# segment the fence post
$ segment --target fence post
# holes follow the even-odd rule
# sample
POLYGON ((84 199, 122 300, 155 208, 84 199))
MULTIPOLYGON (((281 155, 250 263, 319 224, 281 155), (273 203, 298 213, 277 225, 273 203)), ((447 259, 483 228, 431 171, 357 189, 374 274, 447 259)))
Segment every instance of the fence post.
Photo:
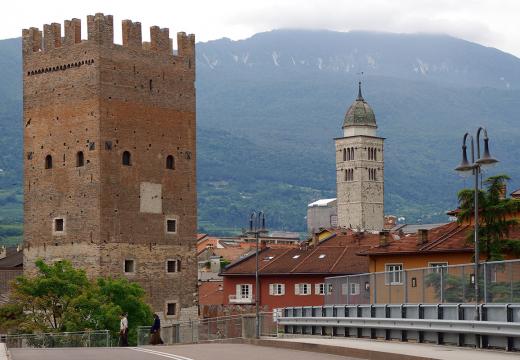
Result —
POLYGON ((349 298, 350 292, 350 278, 347 274, 346 279, 347 277, 347 286, 346 293, 347 299, 346 303, 349 304, 350 304, 350 296, 349 298))
POLYGON ((375 273, 370 276, 373 278, 373 292, 374 296, 373 303, 375 304, 379 303, 377 301, 377 280, 376 275, 375 273))
POLYGON ((440 303, 443 303, 444 301, 444 282, 443 280, 444 268, 442 265, 440 268, 440 303))
POLYGON ((461 270, 462 288, 462 297, 461 301, 465 303, 466 302, 465 287, 466 283, 465 274, 465 265, 461 266, 461 270))
POLYGON ((509 265, 509 269, 510 283, 510 300, 512 304, 514 298, 513 295, 514 290, 513 283, 513 274, 512 265, 513 265, 510 261, 509 265))
POLYGON ((403 274, 404 292, 403 296, 404 298, 404 303, 407 303, 408 301, 408 287, 407 274, 407 270, 403 270, 403 274))
POLYGON ((488 301, 487 281, 488 276, 487 275, 487 263, 485 262, 483 262, 483 266, 484 290, 484 303, 487 303, 488 301))
POLYGON ((110 335, 109 330, 105 330, 106 332, 106 347, 109 347, 110 345, 110 335))

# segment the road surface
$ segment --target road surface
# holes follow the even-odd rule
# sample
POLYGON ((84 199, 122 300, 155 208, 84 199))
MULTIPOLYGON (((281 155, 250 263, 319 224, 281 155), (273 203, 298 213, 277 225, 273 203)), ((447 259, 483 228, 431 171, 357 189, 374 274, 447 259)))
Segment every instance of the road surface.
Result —
POLYGON ((117 360, 121 359, 130 360, 159 360, 164 359, 187 360, 232 360, 236 359, 257 360, 280 360, 287 359, 310 360, 360 360, 354 358, 309 352, 243 344, 218 344, 204 344, 148 347, 136 348, 71 348, 49 349, 10 349, 13 360, 117 360))

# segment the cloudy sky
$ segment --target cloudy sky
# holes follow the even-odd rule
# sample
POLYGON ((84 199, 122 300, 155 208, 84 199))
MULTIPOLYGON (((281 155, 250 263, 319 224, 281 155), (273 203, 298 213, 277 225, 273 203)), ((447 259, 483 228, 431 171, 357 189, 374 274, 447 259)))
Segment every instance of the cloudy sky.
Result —
MULTIPOLYGON (((0 25, 0 39, 20 36, 21 29, 33 26, 41 28, 44 23, 58 22, 75 17, 85 22, 86 15, 101 12, 114 15, 115 23, 115 41, 120 43, 120 21, 124 19, 140 21, 144 28, 153 25, 170 28, 171 32, 183 31, 196 34, 198 41, 206 41, 223 37, 234 39, 246 38, 258 32, 280 28, 326 29, 343 31, 356 30, 367 30, 397 32, 423 32, 444 33, 505 51, 520 57, 520 0, 235 0, 143 0, 99 0, 79 1, 63 0, 15 1, 3 0, 2 5, 2 21, 0 25)), ((149 38, 148 32, 144 30, 143 39, 149 38)))

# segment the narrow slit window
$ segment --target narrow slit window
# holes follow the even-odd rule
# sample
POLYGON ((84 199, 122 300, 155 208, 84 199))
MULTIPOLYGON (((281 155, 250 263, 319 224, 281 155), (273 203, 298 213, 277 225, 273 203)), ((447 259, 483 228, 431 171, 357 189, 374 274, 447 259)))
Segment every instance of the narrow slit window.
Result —
POLYGON ((84 166, 84 155, 82 151, 78 151, 76 155, 76 167, 80 167, 84 166))
POLYGON ((52 163, 52 157, 51 155, 47 155, 45 158, 45 169, 52 169, 53 164, 52 163))
POLYGON ((168 155, 166 159, 166 168, 169 169, 175 169, 175 161, 173 156, 172 155, 168 155))
POLYGON ((129 151, 124 151, 122 157, 122 164, 126 166, 131 166, 131 155, 129 151))

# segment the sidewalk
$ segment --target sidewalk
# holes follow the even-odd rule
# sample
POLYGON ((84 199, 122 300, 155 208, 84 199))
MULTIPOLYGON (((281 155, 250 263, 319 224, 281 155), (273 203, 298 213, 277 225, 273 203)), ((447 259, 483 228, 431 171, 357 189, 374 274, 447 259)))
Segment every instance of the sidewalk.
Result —
POLYGON ((500 351, 463 348, 442 345, 381 341, 364 339, 301 337, 296 338, 263 338, 259 340, 252 340, 251 343, 263 346, 271 346, 299 350, 319 352, 374 360, 382 359, 389 360, 489 360, 516 360, 520 359, 520 353, 500 351))

